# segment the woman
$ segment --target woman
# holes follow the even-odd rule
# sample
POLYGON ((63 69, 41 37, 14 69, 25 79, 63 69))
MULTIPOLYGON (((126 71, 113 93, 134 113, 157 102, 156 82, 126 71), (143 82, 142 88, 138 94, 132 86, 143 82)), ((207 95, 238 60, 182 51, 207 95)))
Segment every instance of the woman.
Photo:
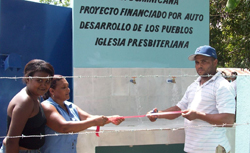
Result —
POLYGON ((24 69, 24 77, 23 81, 27 84, 20 92, 16 94, 10 102, 7 109, 7 131, 8 129, 7 137, 3 140, 3 144, 1 148, 0 152, 5 153, 39 153, 40 149, 39 148, 43 145, 45 141, 43 137, 26 137, 20 138, 21 135, 27 135, 25 136, 45 134, 45 129, 46 119, 39 101, 39 97, 45 94, 48 90, 50 86, 51 80, 54 74, 54 70, 52 66, 48 63, 43 60, 38 59, 34 59, 27 63, 24 69), (10 138, 13 136, 20 136, 16 138, 10 138))
MULTIPOLYGON (((63 76, 59 75, 55 75, 51 83, 51 87, 44 97, 45 101, 42 102, 42 106, 44 110, 47 121, 45 132, 47 134, 55 134, 56 132, 63 133, 73 133, 81 131, 93 126, 103 126, 106 124, 111 122, 117 125, 121 123, 125 118, 113 116, 110 121, 107 117, 103 116, 94 116, 87 113, 74 104, 68 101, 70 92, 69 85, 67 81, 63 76)), ((46 141, 44 145, 41 149, 43 153, 53 153, 57 152, 60 153, 64 152, 69 153, 76 153, 77 134, 67 134, 63 135, 53 136, 46 137, 46 141)))

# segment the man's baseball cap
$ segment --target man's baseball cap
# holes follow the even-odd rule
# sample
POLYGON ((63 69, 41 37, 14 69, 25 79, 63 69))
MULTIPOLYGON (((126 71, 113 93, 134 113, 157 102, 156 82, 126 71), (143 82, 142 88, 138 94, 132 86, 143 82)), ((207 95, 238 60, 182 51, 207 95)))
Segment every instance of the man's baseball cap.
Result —
POLYGON ((197 48, 194 54, 189 56, 188 58, 190 61, 194 61, 195 60, 195 56, 197 55, 201 55, 215 58, 216 60, 217 58, 216 50, 212 47, 207 45, 204 46, 201 46, 197 48))

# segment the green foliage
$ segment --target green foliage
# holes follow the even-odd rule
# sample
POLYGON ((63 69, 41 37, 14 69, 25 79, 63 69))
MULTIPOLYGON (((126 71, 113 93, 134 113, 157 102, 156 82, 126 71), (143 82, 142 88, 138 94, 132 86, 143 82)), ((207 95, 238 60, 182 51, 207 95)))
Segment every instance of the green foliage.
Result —
POLYGON ((250 68, 250 34, 249 30, 250 26, 249 19, 250 21, 250 2, 245 0, 241 0, 235 9, 231 10, 230 13, 225 11, 227 0, 210 0, 210 45, 214 47, 217 50, 219 63, 219 67, 233 67, 246 68, 250 68))
POLYGON ((64 1, 60 0, 39 0, 40 3, 43 3, 53 5, 61 6, 65 7, 69 7, 70 5, 70 0, 62 0, 64 1))
POLYGON ((228 0, 227 3, 225 11, 230 12, 235 8, 237 8, 235 7, 239 4, 240 0, 228 0))

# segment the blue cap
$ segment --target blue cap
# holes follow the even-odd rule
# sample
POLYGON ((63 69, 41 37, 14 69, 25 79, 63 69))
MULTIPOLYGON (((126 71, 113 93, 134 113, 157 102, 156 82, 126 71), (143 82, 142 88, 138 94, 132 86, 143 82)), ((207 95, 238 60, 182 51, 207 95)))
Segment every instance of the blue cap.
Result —
POLYGON ((195 56, 197 55, 201 55, 215 58, 216 60, 217 58, 216 50, 210 46, 204 45, 206 46, 201 46, 197 48, 194 54, 189 56, 188 58, 190 61, 194 61, 195 60, 195 56))

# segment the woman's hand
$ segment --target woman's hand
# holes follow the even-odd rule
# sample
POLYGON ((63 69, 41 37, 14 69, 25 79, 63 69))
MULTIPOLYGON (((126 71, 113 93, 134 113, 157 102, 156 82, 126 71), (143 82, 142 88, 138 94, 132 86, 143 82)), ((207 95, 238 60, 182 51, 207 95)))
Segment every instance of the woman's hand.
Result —
POLYGON ((108 119, 106 116, 92 116, 92 118, 95 122, 96 126, 103 126, 107 123, 108 119))
POLYGON ((116 125, 118 125, 125 120, 125 118, 121 116, 117 115, 113 115, 115 116, 111 116, 108 118, 110 122, 111 122, 116 125))

